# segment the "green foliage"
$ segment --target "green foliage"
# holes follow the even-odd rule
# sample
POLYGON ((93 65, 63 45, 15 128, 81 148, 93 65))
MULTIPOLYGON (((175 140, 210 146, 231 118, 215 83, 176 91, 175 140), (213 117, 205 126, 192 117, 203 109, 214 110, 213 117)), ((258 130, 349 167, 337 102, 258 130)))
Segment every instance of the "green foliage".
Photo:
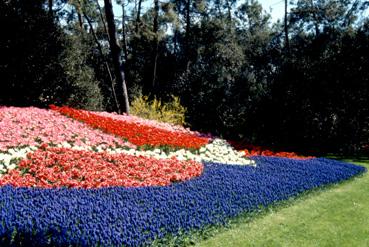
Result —
POLYGON ((182 126, 186 124, 185 121, 186 108, 181 105, 179 97, 173 96, 172 94, 172 100, 168 102, 163 102, 155 97, 151 101, 148 96, 138 95, 133 100, 131 103, 131 114, 145 118, 164 122, 182 126))
MULTIPOLYGON (((337 1, 303 0, 294 1, 288 14, 289 48, 285 47, 283 22, 278 21, 272 25, 270 16, 258 1, 214 0, 174 0, 160 1, 158 13, 153 7, 155 1, 116 1, 117 7, 125 9, 123 19, 115 18, 119 41, 124 51, 122 57, 128 90, 134 94, 135 88, 141 88, 144 95, 151 95, 153 99, 168 101, 167 95, 179 95, 186 112, 186 120, 192 128, 232 139, 242 139, 246 142, 303 152, 318 151, 368 152, 369 142, 369 85, 368 81, 369 39, 368 3, 364 1, 348 0, 337 1)), ((3 83, 0 93, 0 104, 45 106, 52 103, 91 109, 117 110, 113 88, 120 99, 122 83, 115 83, 116 69, 112 65, 108 36, 104 26, 104 10, 98 6, 99 1, 36 0, 32 1, 11 0, 0 2, 0 21, 5 24, 0 37, 0 71, 3 83), (54 4, 51 12, 48 3, 54 4)), ((154 118, 169 118, 158 109, 161 103, 135 99, 135 104, 150 109, 142 116, 151 117, 149 112, 158 112, 154 118)))
POLYGON ((39 0, 31 3, 24 1, 12 0, 0 3, 0 21, 7 24, 0 39, 0 53, 3 54, 0 59, 1 74, 3 82, 0 98, 0 104, 48 106, 50 104, 68 104, 73 106, 100 110, 102 98, 92 69, 87 66, 85 49, 79 46, 80 40, 66 34, 54 20, 53 16, 43 8, 43 1, 39 0))
POLYGON ((65 103, 67 105, 78 108, 82 108, 92 110, 102 110, 102 105, 103 97, 99 86, 99 82, 95 78, 93 69, 86 64, 87 60, 87 51, 88 47, 84 47, 80 42, 77 36, 76 38, 71 37, 68 41, 69 43, 65 50, 61 59, 62 65, 63 63, 63 68, 66 74, 66 78, 71 86, 70 94, 65 103))

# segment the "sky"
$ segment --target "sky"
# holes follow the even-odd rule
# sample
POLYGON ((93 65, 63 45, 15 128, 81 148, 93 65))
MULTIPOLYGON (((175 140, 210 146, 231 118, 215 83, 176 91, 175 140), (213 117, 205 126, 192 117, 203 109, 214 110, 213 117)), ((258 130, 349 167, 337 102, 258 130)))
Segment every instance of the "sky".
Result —
MULTIPOLYGON (((284 0, 259 0, 259 1, 262 5, 265 11, 266 11, 271 14, 272 20, 274 22, 275 22, 279 19, 283 19, 284 13, 284 0)), ((114 12, 115 16, 119 16, 122 14, 121 7, 114 4, 114 12)), ((101 0, 99 0, 101 6, 103 6, 103 1, 101 0)))
POLYGON ((279 19, 283 19, 284 15, 284 0, 259 0, 259 1, 262 5, 264 10, 265 10, 271 14, 272 20, 274 22, 278 20, 279 19))

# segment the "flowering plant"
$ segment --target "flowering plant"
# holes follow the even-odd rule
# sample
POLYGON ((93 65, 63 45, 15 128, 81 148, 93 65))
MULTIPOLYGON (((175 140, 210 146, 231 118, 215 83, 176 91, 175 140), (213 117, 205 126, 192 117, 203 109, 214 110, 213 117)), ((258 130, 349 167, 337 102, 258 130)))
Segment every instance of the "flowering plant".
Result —
MULTIPOLYGON (((12 246, 19 243, 26 246, 123 246, 145 246, 166 235, 201 228, 210 224, 217 224, 246 211, 254 210, 261 205, 267 206, 277 201, 286 199, 307 190, 330 183, 335 183, 364 172, 365 168, 332 160, 313 158, 302 160, 260 156, 245 157, 245 151, 237 151, 224 140, 204 137, 200 134, 186 129, 114 114, 89 112, 65 107, 52 107, 55 111, 31 108, 0 107, 0 237, 0 246, 12 246)), ((255 151, 246 155, 275 155, 272 151, 255 151)), ((289 153, 279 153, 276 155, 290 155, 289 153)))
POLYGON ((266 206, 278 201, 283 200, 307 190, 327 184, 341 181, 364 171, 363 167, 326 159, 295 160, 283 158, 263 157, 254 158, 258 166, 232 166, 221 164, 205 163, 203 175, 185 182, 175 183, 168 186, 143 187, 135 188, 113 187, 94 189, 73 189, 61 188, 53 189, 0 187, 0 205, 4 205, 0 211, 0 245, 7 246, 14 243, 13 239, 21 239, 24 245, 33 246, 35 242, 40 246, 123 246, 147 246, 155 239, 180 232, 204 227, 210 224, 222 223, 241 213, 257 209, 261 205, 266 206))
POLYGON ((67 107, 59 107, 51 105, 50 108, 72 118, 83 122, 92 127, 103 130, 103 131, 126 139, 130 142, 138 146, 149 145, 156 147, 157 146, 167 145, 180 148, 192 148, 197 149, 208 143, 209 139, 204 137, 200 137, 191 133, 177 132, 176 133, 159 128, 147 125, 141 125, 134 122, 129 122, 119 119, 100 115, 90 112, 75 109, 67 107))
POLYGON ((192 161, 179 161, 175 159, 157 159, 140 156, 135 156, 123 154, 117 154, 115 155, 104 152, 97 152, 76 150, 64 148, 48 148, 45 144, 42 148, 33 153, 29 153, 26 158, 17 164, 18 169, 13 169, 8 173, 0 177, 0 186, 8 184, 19 187, 38 187, 49 188, 62 187, 93 188, 116 186, 132 187, 160 185, 161 186, 169 185, 171 182, 182 181, 198 176, 202 173, 203 165, 200 163, 192 161))

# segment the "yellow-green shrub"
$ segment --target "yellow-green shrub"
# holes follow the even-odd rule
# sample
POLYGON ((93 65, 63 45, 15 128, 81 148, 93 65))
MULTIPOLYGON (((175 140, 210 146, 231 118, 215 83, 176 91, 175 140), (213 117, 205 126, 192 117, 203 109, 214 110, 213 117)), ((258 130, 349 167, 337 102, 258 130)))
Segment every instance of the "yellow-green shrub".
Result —
POLYGON ((179 97, 171 95, 172 100, 168 102, 163 102, 155 97, 153 100, 149 100, 148 96, 145 96, 140 94, 134 98, 131 102, 130 113, 143 118, 155 120, 169 123, 183 126, 185 123, 185 118, 186 108, 181 105, 179 97))

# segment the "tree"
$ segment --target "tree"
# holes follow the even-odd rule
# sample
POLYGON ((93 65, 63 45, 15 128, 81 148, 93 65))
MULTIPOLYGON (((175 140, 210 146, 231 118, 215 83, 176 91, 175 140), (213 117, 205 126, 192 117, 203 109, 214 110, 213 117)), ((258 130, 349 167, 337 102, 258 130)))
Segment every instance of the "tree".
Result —
POLYGON ((116 36, 116 29, 115 25, 113 9, 112 5, 111 0, 104 0, 105 8, 105 13, 108 26, 109 40, 110 47, 112 59, 115 75, 119 90, 118 91, 120 96, 120 100, 121 104, 120 105, 122 109, 121 110, 126 113, 129 113, 129 107, 128 94, 125 79, 123 63, 121 57, 121 49, 118 43, 116 36))
POLYGON ((157 67, 159 39, 159 0, 154 0, 153 27, 153 32, 154 36, 153 43, 153 69, 152 84, 152 88, 154 88, 156 83, 157 71, 157 67))
POLYGON ((82 47, 77 45, 73 37, 67 36, 55 21, 56 16, 50 16, 50 6, 45 10, 43 1, 32 1, 32 3, 18 0, 12 0, 0 3, 0 21, 8 24, 3 27, 3 34, 0 38, 0 50, 3 55, 0 59, 0 71, 3 82, 1 91, 0 104, 8 104, 22 106, 32 105, 45 107, 51 104, 67 104, 77 107, 83 107, 91 109, 101 109, 102 96, 93 70, 86 65, 86 54, 82 51, 82 47))
POLYGON ((108 78, 110 82, 113 96, 116 108, 117 112, 118 111, 119 113, 120 109, 118 101, 115 90, 115 85, 110 67, 107 60, 105 59, 105 55, 102 47, 95 31, 94 28, 93 24, 90 18, 87 14, 85 10, 83 10, 83 15, 86 20, 87 20, 90 30, 89 30, 92 35, 96 45, 97 45, 100 57, 102 58, 102 62, 107 74, 108 74, 108 78))
POLYGON ((285 40, 285 46, 288 52, 290 52, 289 38, 288 29, 288 11, 287 13, 288 5, 288 0, 285 0, 284 17, 284 24, 285 40))

